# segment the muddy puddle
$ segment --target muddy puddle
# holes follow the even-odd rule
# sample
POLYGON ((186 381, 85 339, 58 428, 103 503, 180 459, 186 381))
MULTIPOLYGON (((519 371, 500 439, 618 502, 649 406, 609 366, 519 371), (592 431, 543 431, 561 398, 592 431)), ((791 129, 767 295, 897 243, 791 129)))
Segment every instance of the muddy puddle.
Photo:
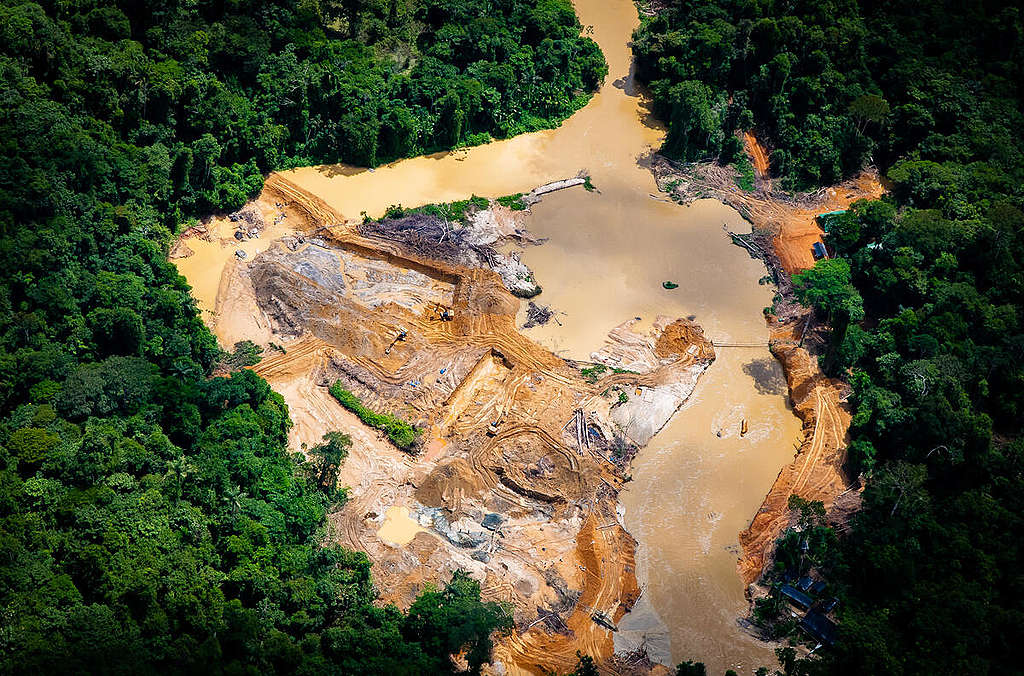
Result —
MULTIPOLYGON (((646 591, 615 637, 617 648, 645 642, 653 656, 669 663, 694 658, 707 662, 709 673, 774 664, 771 646, 754 641, 737 623, 746 610, 737 570, 737 533, 747 526, 782 465, 792 459, 801 424, 787 408, 783 374, 765 346, 768 334, 760 311, 771 302, 772 290, 757 283, 765 268, 731 243, 722 228, 749 231, 736 212, 711 200, 680 208, 659 194, 646 162, 663 137, 663 129, 650 115, 632 81, 628 42, 639 18, 631 0, 575 0, 577 12, 605 53, 611 70, 604 86, 591 102, 559 128, 457 152, 405 160, 373 171, 334 166, 305 168, 284 173, 287 179, 324 200, 348 219, 359 219, 362 211, 377 217, 391 204, 409 206, 462 199, 471 194, 493 197, 527 191, 543 183, 588 171, 597 190, 589 193, 580 186, 545 196, 527 221, 532 232, 549 240, 521 252, 544 291, 536 300, 555 309, 555 321, 526 331, 526 335, 564 357, 584 359, 600 347, 610 328, 639 316, 638 329, 650 326, 658 315, 694 318, 716 342, 751 344, 755 347, 723 347, 682 411, 646 446, 632 466, 632 482, 621 496, 626 528, 638 539, 638 578, 646 591), (664 290, 666 280, 679 286, 664 290)), ((234 255, 231 243, 198 242, 195 256, 179 262, 205 311, 213 310, 222 262, 234 255)), ((392 542, 408 541, 417 533, 415 522, 397 510, 386 515, 385 533, 392 542)), ((250 255, 264 247, 263 236, 246 244, 250 255)), ((362 276, 347 281, 357 294, 365 283, 362 276)), ((267 231, 266 240, 283 233, 267 231)))
POLYGON ((407 545, 419 532, 425 532, 417 521, 411 518, 409 509, 403 506, 389 507, 386 512, 384 521, 377 533, 378 537, 385 542, 397 546, 407 545))

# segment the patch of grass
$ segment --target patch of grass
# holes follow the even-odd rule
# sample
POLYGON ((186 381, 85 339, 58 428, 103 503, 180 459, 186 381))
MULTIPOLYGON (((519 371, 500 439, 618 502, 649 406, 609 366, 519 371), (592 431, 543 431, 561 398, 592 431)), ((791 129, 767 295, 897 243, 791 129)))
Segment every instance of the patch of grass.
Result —
POLYGON ((599 377, 600 376, 607 371, 608 367, 602 364, 595 364, 591 367, 581 369, 581 374, 589 383, 596 383, 599 377))
POLYGON ((618 400, 618 402, 620 405, 628 402, 628 395, 623 391, 619 391, 618 400))
POLYGON ((389 206, 380 220, 397 219, 416 214, 431 215, 451 221, 467 222, 469 213, 473 211, 487 208, 491 202, 486 198, 473 195, 470 199, 447 203, 429 204, 413 208, 404 208, 401 204, 389 206))
POLYGON ((517 194, 495 198, 496 202, 512 210, 517 211, 526 210, 527 206, 523 199, 523 193, 515 193, 517 194))
POLYGON ((746 155, 742 155, 733 166, 739 174, 736 180, 737 185, 744 191, 751 191, 754 189, 755 175, 754 168, 749 159, 746 155))
POLYGON ((410 451, 417 438, 422 434, 422 430, 392 415, 375 412, 364 405, 357 396, 342 387, 340 381, 336 381, 329 389, 330 394, 343 406, 357 415, 363 423, 385 432, 391 442, 401 450, 410 451))

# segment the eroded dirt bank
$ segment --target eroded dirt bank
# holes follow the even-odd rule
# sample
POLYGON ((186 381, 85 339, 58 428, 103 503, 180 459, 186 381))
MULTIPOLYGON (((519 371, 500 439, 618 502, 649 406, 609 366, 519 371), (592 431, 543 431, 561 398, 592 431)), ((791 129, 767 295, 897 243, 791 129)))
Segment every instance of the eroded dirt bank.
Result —
MULTIPOLYGON (((739 534, 743 554, 737 568, 747 585, 759 579, 766 565, 770 565, 777 538, 792 523, 787 504, 791 495, 824 502, 829 519, 840 522, 859 505, 860 493, 855 479, 843 472, 851 415, 845 400, 849 386, 822 373, 817 358, 825 339, 814 334, 821 329, 810 312, 794 303, 789 276, 814 265, 811 246, 825 237, 815 218, 820 213, 846 208, 859 199, 878 199, 884 191, 876 171, 868 170, 838 186, 796 196, 774 191, 770 183, 762 180, 755 191, 740 190, 730 169, 714 165, 678 166, 659 156, 652 164, 659 185, 680 202, 711 196, 736 209, 754 226, 752 235, 736 239, 754 256, 763 259, 778 281, 782 296, 775 306, 775 314, 768 319, 771 351, 783 366, 792 408, 802 422, 804 436, 793 461, 783 467, 749 526, 739 534)), ((752 136, 744 139, 761 176, 768 171, 767 156, 752 136)))
POLYGON ((830 520, 841 520, 858 507, 860 494, 855 485, 842 469, 846 459, 847 435, 852 414, 844 401, 849 389, 844 383, 827 377, 821 372, 817 357, 799 345, 803 324, 811 318, 805 317, 785 323, 771 321, 772 351, 782 364, 793 409, 803 423, 804 438, 792 463, 784 466, 750 525, 738 536, 744 553, 737 567, 744 582, 750 584, 759 579, 765 567, 771 563, 777 539, 785 529, 792 525, 792 516, 787 506, 790 495, 822 501, 830 520))

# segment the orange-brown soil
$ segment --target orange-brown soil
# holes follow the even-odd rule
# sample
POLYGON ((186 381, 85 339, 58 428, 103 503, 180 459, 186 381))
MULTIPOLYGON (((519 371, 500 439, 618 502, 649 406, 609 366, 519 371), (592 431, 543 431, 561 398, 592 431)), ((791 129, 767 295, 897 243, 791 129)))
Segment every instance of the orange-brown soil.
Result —
POLYGON ((744 147, 749 157, 759 179, 764 180, 768 178, 770 167, 768 154, 764 148, 752 132, 744 132, 743 137, 744 147))
POLYGON ((878 199, 885 191, 875 169, 865 170, 855 177, 837 186, 794 196, 778 191, 773 191, 769 183, 762 184, 756 191, 745 191, 736 186, 734 173, 731 169, 714 164, 702 164, 677 167, 663 157, 656 157, 652 164, 659 186, 668 191, 676 200, 687 201, 704 197, 717 199, 739 211, 756 229, 772 233, 774 249, 783 268, 789 275, 814 266, 812 247, 815 242, 823 241, 823 233, 815 218, 818 214, 847 208, 858 199, 878 199))
POLYGON ((796 332, 808 318, 803 317, 787 324, 772 322, 772 352, 780 360, 786 375, 793 410, 802 421, 805 436, 792 463, 783 467, 749 527, 739 534, 743 555, 737 567, 746 584, 756 581, 772 558, 777 539, 791 523, 791 514, 787 505, 791 494, 810 500, 821 500, 830 516, 834 518, 837 500, 844 496, 842 513, 846 513, 859 496, 842 468, 846 458, 847 438, 851 415, 843 399, 846 389, 843 383, 825 376, 821 371, 816 357, 798 344, 799 337, 796 332))

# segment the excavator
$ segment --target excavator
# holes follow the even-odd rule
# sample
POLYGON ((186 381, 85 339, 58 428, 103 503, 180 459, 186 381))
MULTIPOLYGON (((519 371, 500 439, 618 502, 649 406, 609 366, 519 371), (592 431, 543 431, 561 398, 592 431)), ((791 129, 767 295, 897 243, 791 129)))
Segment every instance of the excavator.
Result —
POLYGON ((389 355, 392 349, 398 342, 403 341, 407 338, 407 330, 403 327, 399 327, 397 334, 393 340, 384 351, 384 355, 389 355))
POLYGON ((452 309, 443 306, 439 303, 435 303, 435 312, 439 321, 452 321, 454 318, 454 313, 452 309))

